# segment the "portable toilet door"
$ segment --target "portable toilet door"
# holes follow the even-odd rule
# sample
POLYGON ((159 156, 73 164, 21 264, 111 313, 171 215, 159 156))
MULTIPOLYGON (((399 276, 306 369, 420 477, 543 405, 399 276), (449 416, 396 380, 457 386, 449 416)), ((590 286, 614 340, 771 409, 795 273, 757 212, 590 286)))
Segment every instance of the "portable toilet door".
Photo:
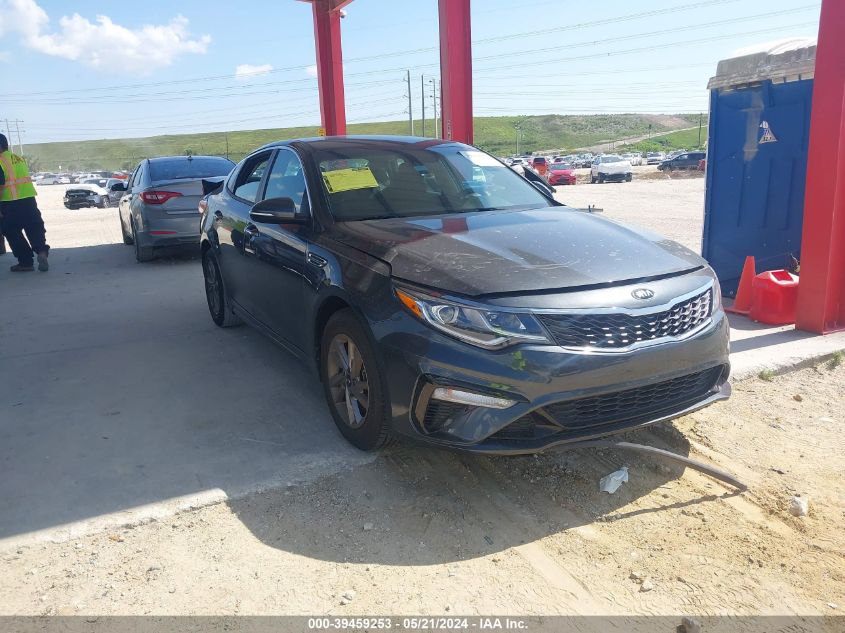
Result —
POLYGON ((754 255, 759 270, 790 268, 794 258, 800 260, 804 195, 815 57, 815 41, 795 40, 767 50, 719 62, 717 73, 709 82, 710 100, 704 227, 702 253, 717 273, 725 295, 734 297, 746 256, 754 255))

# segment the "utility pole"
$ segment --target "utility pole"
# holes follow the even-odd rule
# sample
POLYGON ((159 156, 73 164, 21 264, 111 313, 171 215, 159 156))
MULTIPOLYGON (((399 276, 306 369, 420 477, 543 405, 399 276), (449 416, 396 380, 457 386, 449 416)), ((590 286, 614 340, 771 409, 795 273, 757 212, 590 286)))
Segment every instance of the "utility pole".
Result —
POLYGON ((431 78, 432 90, 432 97, 434 113, 435 138, 440 138, 439 120, 438 109, 437 86, 437 82, 436 78, 431 78))
POLYGON ((226 158, 229 159, 229 151, 228 136, 228 132, 224 132, 225 141, 226 153, 226 158))
POLYGON ((409 119, 410 135, 413 136, 414 134, 414 125, 412 105, 411 82, 411 77, 409 68, 406 72, 406 76, 408 95, 408 107, 409 119))
POLYGON ((12 144, 12 137, 9 124, 9 120, 8 119, 4 119, 7 133, 6 132, 7 139, 10 145, 12 144))
POLYGON ((21 134, 19 124, 23 122, 19 120, 15 119, 14 123, 15 123, 17 133, 19 149, 19 156, 23 156, 24 152, 21 138, 21 134))
POLYGON ((425 93, 425 84, 424 75, 421 75, 421 100, 422 122, 422 136, 424 137, 426 136, 425 121, 425 102, 426 98, 425 93))
POLYGON ((703 113, 699 113, 699 120, 698 141, 698 145, 699 149, 701 147, 701 143, 702 125, 703 113))

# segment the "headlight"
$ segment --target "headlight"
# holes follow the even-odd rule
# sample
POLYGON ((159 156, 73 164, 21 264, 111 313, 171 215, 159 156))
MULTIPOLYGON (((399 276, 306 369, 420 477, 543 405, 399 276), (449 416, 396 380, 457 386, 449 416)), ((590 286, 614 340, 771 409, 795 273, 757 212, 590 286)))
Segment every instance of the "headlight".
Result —
POLYGON ((720 284, 718 278, 716 278, 714 272, 714 277, 712 289, 712 301, 711 316, 722 308, 722 294, 720 284))
POLYGON ((419 319, 444 332, 462 341, 487 349, 497 349, 521 342, 528 342, 552 344, 539 322, 529 313, 504 312, 469 306, 405 290, 395 289, 396 294, 401 303, 419 319))

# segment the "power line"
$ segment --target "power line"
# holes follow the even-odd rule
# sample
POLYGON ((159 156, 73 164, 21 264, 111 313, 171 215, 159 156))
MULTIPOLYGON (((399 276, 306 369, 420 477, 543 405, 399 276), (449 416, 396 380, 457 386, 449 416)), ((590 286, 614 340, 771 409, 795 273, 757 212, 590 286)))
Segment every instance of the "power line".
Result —
MULTIPOLYGON (((621 22, 650 17, 655 15, 690 10, 708 6, 729 3, 737 0, 710 0, 661 9, 641 12, 617 17, 542 30, 536 30, 514 33, 487 39, 473 40, 474 44, 494 43, 506 38, 511 39, 525 37, 532 37, 545 32, 565 31, 577 28, 581 29, 616 22, 621 22)), ((6 93, 6 97, 27 96, 38 96, 50 94, 63 94, 94 91, 98 92, 111 91, 128 88, 139 88, 235 78, 233 74, 224 74, 163 81, 68 89, 49 91, 6 93)), ((354 58, 345 59, 344 63, 353 63, 402 54, 411 54, 435 51, 437 47, 427 47, 354 58)), ((311 64, 285 67, 245 75, 245 78, 307 69, 311 64)))

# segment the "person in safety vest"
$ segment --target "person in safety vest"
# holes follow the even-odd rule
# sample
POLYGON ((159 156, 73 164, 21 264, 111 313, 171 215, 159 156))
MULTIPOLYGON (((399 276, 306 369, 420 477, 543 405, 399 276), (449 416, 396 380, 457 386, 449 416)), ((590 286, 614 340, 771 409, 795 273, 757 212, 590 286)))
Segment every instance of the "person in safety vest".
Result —
POLYGON ((45 243, 46 235, 44 223, 35 198, 36 192, 25 160, 10 152, 8 140, 5 135, 0 134, 0 230, 10 245, 18 264, 11 267, 11 272, 26 272, 34 270, 34 254, 37 259, 39 271, 47 271, 49 267, 48 262, 49 246, 45 243))

